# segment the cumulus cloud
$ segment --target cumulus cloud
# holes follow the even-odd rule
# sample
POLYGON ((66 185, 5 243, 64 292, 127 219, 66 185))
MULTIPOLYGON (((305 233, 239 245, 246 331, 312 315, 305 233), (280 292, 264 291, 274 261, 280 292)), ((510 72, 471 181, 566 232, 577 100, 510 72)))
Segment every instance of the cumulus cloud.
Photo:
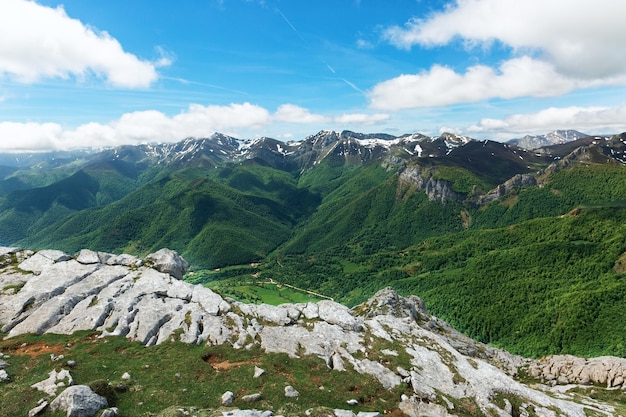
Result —
POLYGON ((620 85, 626 84, 626 44, 622 40, 626 38, 626 28, 621 21, 626 11, 626 2, 619 0, 578 1, 558 0, 530 0, 522 2, 514 0, 458 0, 443 11, 422 19, 411 19, 403 26, 390 27, 384 33, 384 39, 400 48, 443 46, 459 40, 469 49, 479 47, 487 49, 497 41, 511 49, 511 55, 495 69, 479 65, 468 68, 463 74, 437 64, 428 70, 415 74, 403 75, 376 85, 369 94, 372 108, 392 109, 444 105, 452 103, 476 101, 496 97, 509 98, 523 96, 541 97, 558 95, 575 89, 593 86, 620 85), (393 96, 399 96, 396 103, 393 96))
POLYGON ((626 105, 614 107, 552 107, 534 113, 524 114, 515 114, 503 119, 484 118, 478 123, 461 130, 470 134, 484 134, 495 137, 508 138, 520 135, 539 133, 562 128, 575 129, 589 134, 600 133, 617 133, 626 131, 626 105))
POLYGON ((43 6, 28 0, 3 0, 0 4, 0 75, 8 76, 22 83, 32 83, 44 78, 66 78, 73 77, 82 78, 92 75, 105 78, 112 86, 127 88, 145 88, 158 79, 156 67, 171 64, 171 59, 161 53, 161 57, 156 64, 143 60, 124 50, 118 41, 105 32, 99 32, 68 16, 62 7, 52 8, 43 6))
POLYGON ((460 74, 445 66, 435 65, 429 70, 417 74, 403 75, 377 84, 368 94, 372 107, 389 110, 447 105, 462 102, 477 101, 492 98, 502 98, 507 99, 522 96, 547 97, 566 93, 577 87, 597 85, 597 83, 566 78, 556 73, 553 67, 549 64, 526 57, 507 60, 497 70, 483 65, 469 67, 465 73, 460 74))
POLYGON ((328 121, 328 118, 324 116, 316 114, 312 114, 309 110, 293 104, 284 104, 279 106, 273 117, 274 120, 279 122, 300 123, 323 123, 328 121))
POLYGON ((332 117, 315 114, 304 108, 291 104, 283 104, 273 113, 262 107, 247 102, 240 104, 236 103, 222 106, 193 104, 173 117, 156 110, 137 111, 124 114, 119 118, 106 124, 91 122, 69 129, 55 123, 30 123, 0 122, 0 151, 29 151, 114 146, 154 142, 173 142, 188 137, 206 137, 216 131, 237 136, 243 132, 260 132, 269 126, 276 131, 280 131, 282 126, 297 124, 319 124, 323 126, 332 123, 359 125, 368 125, 389 119, 387 114, 346 114, 336 117, 332 117))

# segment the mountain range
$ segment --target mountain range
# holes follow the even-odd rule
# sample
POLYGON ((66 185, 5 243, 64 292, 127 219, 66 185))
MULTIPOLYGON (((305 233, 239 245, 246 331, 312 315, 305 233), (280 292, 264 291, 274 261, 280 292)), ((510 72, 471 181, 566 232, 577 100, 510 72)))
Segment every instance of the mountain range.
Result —
POLYGON ((624 277, 626 177, 625 135, 589 136, 573 131, 559 131, 536 140, 542 147, 483 140, 446 133, 438 137, 323 131, 299 141, 284 142, 269 138, 243 140, 220 134, 168 144, 147 144, 98 150, 0 156, 0 245, 58 249, 71 253, 85 247, 99 251, 144 255, 165 246, 180 252, 191 264, 191 273, 186 279, 218 288, 233 297, 249 297, 244 288, 251 276, 308 289, 351 305, 362 302, 385 286, 392 285, 403 294, 419 294, 435 314, 477 339, 530 355, 557 353, 626 355, 626 345, 620 325, 626 318, 621 306, 626 299, 624 277))

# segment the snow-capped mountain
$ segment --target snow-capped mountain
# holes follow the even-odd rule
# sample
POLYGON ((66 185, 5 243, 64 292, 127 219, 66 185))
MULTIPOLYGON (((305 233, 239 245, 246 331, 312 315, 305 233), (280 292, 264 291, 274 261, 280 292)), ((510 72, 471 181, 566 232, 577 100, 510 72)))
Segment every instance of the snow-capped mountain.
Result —
POLYGON ((562 144, 590 136, 575 130, 556 130, 543 135, 527 135, 521 138, 513 139, 508 142, 512 143, 520 147, 531 150, 546 146, 562 144))

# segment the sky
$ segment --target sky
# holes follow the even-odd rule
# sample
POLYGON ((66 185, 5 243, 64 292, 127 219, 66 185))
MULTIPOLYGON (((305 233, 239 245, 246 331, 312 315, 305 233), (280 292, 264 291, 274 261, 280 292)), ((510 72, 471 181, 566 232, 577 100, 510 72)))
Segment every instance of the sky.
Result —
POLYGON ((397 134, 418 133, 435 136, 446 131, 479 139, 504 140, 561 129, 576 129, 587 134, 611 134, 626 130, 626 1, 620 0, 75 0, 0 0, 0 151, 38 151, 176 141, 189 137, 207 137, 216 131, 246 140, 265 136, 286 141, 299 140, 323 130, 397 134))

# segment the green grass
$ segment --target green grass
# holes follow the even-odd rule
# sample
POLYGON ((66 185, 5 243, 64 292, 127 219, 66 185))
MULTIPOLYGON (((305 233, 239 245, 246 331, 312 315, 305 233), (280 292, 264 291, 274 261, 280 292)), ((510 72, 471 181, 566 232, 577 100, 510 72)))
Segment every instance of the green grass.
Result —
MULTIPOLYGON (((173 405, 195 407, 201 409, 220 409, 220 396, 227 391, 232 391, 237 396, 232 406, 243 409, 252 408, 272 411, 276 414, 301 415, 308 409, 321 407, 348 408, 346 401, 353 398, 359 400, 359 405, 352 408, 355 412, 393 410, 400 395, 399 390, 386 391, 374 378, 351 371, 339 372, 328 369, 324 361, 316 357, 291 358, 285 354, 266 354, 258 348, 237 350, 227 345, 209 347, 172 342, 150 347, 118 337, 98 338, 94 333, 80 332, 70 336, 52 335, 37 336, 27 335, 0 341, 0 352, 10 355, 8 372, 12 378, 11 382, 3 384, 0 394, 3 415, 25 415, 45 394, 29 387, 34 383, 46 379, 52 369, 60 370, 68 359, 78 363, 71 371, 75 384, 90 384, 104 380, 116 391, 113 395, 122 417, 137 416, 152 416, 173 405), (242 395, 261 392, 264 398, 258 403, 246 404, 241 401, 242 395), (299 398, 285 398, 284 390, 285 385, 291 385, 300 392, 299 398), (49 353, 64 354, 64 360, 57 362, 51 362, 49 353), (258 379, 253 378, 255 365, 266 372, 258 379), (127 382, 121 378, 126 371, 132 376, 127 382)), ((58 416, 47 411, 44 416, 58 416)))

